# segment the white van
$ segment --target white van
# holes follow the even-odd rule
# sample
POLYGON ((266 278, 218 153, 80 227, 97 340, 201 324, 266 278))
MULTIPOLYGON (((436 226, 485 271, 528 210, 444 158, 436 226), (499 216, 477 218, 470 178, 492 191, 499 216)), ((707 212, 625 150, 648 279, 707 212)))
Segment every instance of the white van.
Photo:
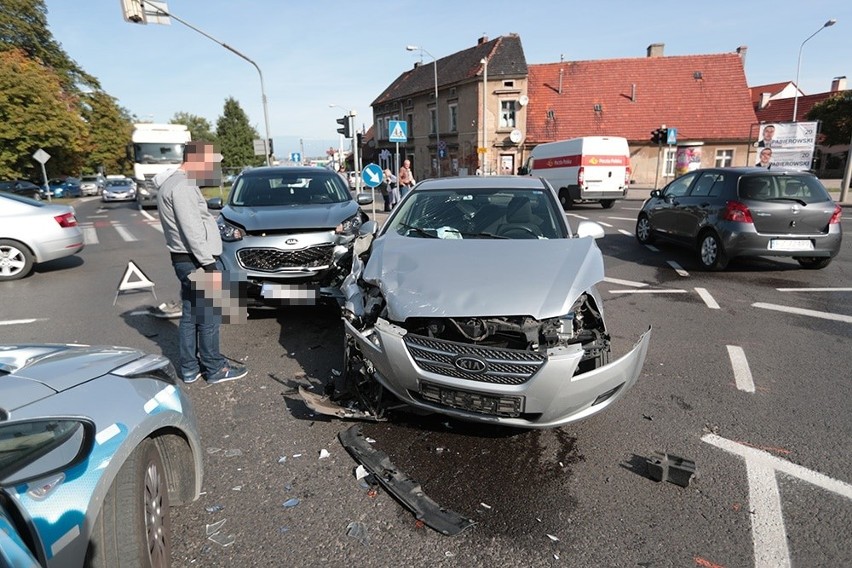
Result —
POLYGON ((546 179, 556 190, 563 208, 568 209, 576 202, 599 201, 604 208, 612 208, 616 199, 626 198, 630 177, 630 157, 627 140, 621 137, 589 136, 561 141, 540 144, 532 149, 525 166, 520 173, 546 179))

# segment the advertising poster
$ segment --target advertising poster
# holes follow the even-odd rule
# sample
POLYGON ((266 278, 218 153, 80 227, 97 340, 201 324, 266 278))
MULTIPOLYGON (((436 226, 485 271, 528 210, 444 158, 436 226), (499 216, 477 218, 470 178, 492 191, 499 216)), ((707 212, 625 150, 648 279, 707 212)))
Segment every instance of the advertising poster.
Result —
POLYGON ((774 167, 798 170, 806 170, 811 168, 817 133, 817 122, 798 122, 794 123, 777 123, 760 125, 758 140, 753 144, 757 149, 755 165, 759 167, 774 167))

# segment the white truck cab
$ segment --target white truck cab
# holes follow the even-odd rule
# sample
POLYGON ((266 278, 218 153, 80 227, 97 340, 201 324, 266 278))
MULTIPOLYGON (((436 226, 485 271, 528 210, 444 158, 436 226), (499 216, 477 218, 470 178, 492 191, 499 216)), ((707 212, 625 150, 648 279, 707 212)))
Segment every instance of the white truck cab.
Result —
POLYGON ((598 201, 605 208, 611 208, 616 200, 626 198, 630 177, 630 156, 627 141, 624 137, 600 136, 589 136, 542 144, 533 148, 520 174, 545 178, 556 190, 563 208, 568 210, 576 202, 598 201))

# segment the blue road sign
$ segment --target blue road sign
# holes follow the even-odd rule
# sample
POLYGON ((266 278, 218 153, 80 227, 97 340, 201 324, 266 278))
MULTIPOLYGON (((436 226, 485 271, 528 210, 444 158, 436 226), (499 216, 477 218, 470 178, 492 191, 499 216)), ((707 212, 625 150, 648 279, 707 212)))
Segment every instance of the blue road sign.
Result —
POLYGON ((390 120, 388 125, 389 133, 389 142, 407 143, 407 121, 390 120))
POLYGON ((364 167, 361 173, 361 177, 365 185, 372 188, 378 186, 381 182, 383 178, 383 172, 380 166, 371 163, 364 167))
POLYGON ((290 161, 295 162, 301 162, 301 154, 298 152, 291 152, 290 157, 290 161))
POLYGON ((673 145, 677 143, 677 128, 673 128, 669 127, 667 130, 667 145, 673 145))

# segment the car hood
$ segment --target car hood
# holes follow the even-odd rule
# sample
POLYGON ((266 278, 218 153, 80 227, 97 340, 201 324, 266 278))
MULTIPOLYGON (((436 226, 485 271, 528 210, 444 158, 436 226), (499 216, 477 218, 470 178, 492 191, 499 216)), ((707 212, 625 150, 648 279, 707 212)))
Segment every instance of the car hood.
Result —
POLYGON ((374 241, 369 259, 363 271, 364 280, 379 287, 386 301, 389 320, 401 322, 410 317, 441 317, 525 315, 540 319, 562 315, 568 312, 578 296, 604 278, 604 267, 601 252, 592 238, 536 240, 532 239, 509 240, 501 239, 426 239, 403 237, 393 233, 388 233, 374 241))
POLYGON ((327 204, 305 204, 278 206, 252 207, 229 205, 222 209, 221 215, 229 222, 243 227, 247 231, 293 229, 332 229, 345 220, 357 213, 359 206, 353 199, 344 202, 327 204))
POLYGON ((18 408, 54 393, 62 391, 106 374, 119 367, 143 357, 145 353, 137 350, 121 347, 58 345, 38 344, 40 345, 8 345, 0 346, 0 407, 8 411, 18 408))

